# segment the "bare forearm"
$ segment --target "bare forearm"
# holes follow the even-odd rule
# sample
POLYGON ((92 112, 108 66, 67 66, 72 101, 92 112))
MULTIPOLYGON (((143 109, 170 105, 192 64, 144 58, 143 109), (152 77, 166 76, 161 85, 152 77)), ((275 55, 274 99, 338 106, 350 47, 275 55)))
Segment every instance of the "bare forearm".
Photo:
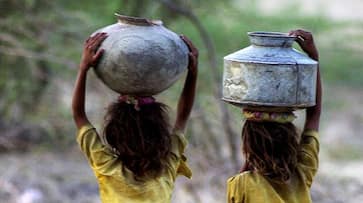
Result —
POLYGON ((184 130, 188 119, 192 109, 195 97, 195 93, 197 80, 197 72, 195 72, 189 71, 185 81, 185 84, 180 97, 178 104, 177 113, 177 117, 175 125, 175 128, 179 130, 184 130))
POLYGON ((314 44, 314 48, 312 48, 311 52, 307 53, 309 57, 316 61, 319 61, 319 54, 314 44))
POLYGON ((85 70, 81 68, 78 73, 75 85, 75 87, 73 95, 72 105, 73 117, 77 127, 79 128, 83 126, 84 124, 88 123, 88 120, 85 111, 85 96, 86 86, 87 70, 85 70))
POLYGON ((79 70, 76 81, 72 102, 72 107, 73 117, 76 124, 78 128, 80 128, 89 122, 85 112, 85 101, 86 79, 88 70, 96 65, 99 59, 102 55, 104 51, 103 49, 98 49, 103 40, 107 38, 107 33, 98 33, 94 35, 89 37, 85 42, 81 60, 79 70))
POLYGON ((198 69, 198 50, 188 38, 184 36, 181 36, 181 38, 186 44, 187 45, 190 52, 188 55, 189 57, 188 72, 182 92, 178 103, 177 114, 177 116, 174 128, 176 129, 174 130, 179 130, 184 131, 186 124, 193 106, 195 95, 197 79, 198 69))
MULTIPOLYGON (((318 131, 319 130, 319 126, 321 110, 322 89, 321 85, 319 65, 318 64, 317 74, 316 95, 316 105, 312 107, 307 108, 306 110, 306 114, 305 129, 310 129, 318 131)), ((304 52, 308 54, 309 57, 317 61, 318 63, 319 59, 319 56, 318 51, 315 45, 312 33, 308 31, 297 29, 298 30, 293 30, 289 32, 289 35, 297 37, 296 38, 297 42, 304 51, 304 52)))

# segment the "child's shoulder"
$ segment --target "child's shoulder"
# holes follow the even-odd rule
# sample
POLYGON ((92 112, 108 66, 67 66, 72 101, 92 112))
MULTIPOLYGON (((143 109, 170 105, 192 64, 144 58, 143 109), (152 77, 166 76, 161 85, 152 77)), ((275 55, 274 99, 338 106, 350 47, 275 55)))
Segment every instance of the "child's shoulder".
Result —
POLYGON ((257 172, 251 171, 244 171, 244 172, 237 174, 231 177, 227 180, 227 183, 230 185, 243 185, 247 183, 250 185, 257 184, 258 184, 262 181, 264 181, 260 179, 263 178, 257 172))
POLYGON ((244 171, 244 172, 237 174, 229 178, 227 181, 228 184, 240 182, 242 182, 249 176, 253 175, 253 172, 249 171, 244 171))
POLYGON ((248 188, 251 188, 250 184, 247 182, 251 182, 249 180, 254 174, 254 172, 250 171, 246 171, 235 175, 231 177, 227 180, 227 188, 228 194, 233 194, 233 196, 237 195, 238 196, 243 195, 245 192, 247 188, 246 184, 247 185, 248 184, 248 188))

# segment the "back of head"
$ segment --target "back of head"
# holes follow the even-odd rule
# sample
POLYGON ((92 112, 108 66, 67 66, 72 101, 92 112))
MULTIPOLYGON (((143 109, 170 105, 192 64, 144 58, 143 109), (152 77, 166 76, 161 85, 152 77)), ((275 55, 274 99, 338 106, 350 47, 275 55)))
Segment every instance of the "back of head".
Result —
POLYGON ((295 126, 290 122, 285 123, 271 122, 259 122, 247 120, 243 126, 242 135, 243 151, 246 161, 245 170, 254 170, 268 178, 278 182, 284 182, 288 181, 295 170, 297 165, 298 137, 295 126))
POLYGON ((134 104, 129 104, 125 102, 117 102, 110 105, 107 113, 105 117, 105 121, 104 134, 108 142, 115 150, 124 167, 125 167, 133 172, 136 178, 151 177, 155 177, 160 175, 165 167, 165 161, 170 151, 171 145, 170 129, 167 106, 161 103, 155 102, 135 108, 134 104))

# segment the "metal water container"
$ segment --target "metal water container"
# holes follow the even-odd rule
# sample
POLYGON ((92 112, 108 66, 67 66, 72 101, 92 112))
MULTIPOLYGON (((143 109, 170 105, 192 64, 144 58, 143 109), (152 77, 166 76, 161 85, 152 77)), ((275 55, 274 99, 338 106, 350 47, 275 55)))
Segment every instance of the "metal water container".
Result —
POLYGON ((270 32, 249 32, 250 46, 224 57, 223 94, 223 100, 230 103, 241 107, 263 109, 269 111, 290 111, 315 105, 317 67, 318 63, 302 53, 292 48, 295 38, 284 33, 270 32))
POLYGON ((108 33, 108 37, 101 43, 100 49, 106 49, 95 70, 96 75, 111 89, 122 94, 145 96, 157 94, 171 86, 187 68, 188 62, 188 48, 178 35, 164 27, 161 21, 154 21, 142 18, 131 17, 116 14, 119 22, 97 30, 94 34, 100 32, 104 32, 108 33))

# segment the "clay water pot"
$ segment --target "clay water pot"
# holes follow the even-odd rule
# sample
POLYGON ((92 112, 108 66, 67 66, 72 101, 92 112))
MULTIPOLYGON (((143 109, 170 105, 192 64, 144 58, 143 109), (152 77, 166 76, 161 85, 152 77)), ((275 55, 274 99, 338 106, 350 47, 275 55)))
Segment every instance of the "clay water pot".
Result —
POLYGON ((153 21, 148 19, 125 16, 116 14, 118 22, 100 29, 95 32, 108 32, 108 36, 103 42, 99 48, 106 49, 98 64, 94 69, 96 74, 108 87, 117 92, 123 94, 141 96, 147 96, 159 93, 171 86, 187 68, 188 62, 188 48, 178 35, 164 27, 161 21, 153 21))
POLYGON ((292 47, 295 38, 284 33, 270 32, 248 32, 251 45, 245 48, 224 57, 223 94, 223 100, 239 107, 269 111, 290 111, 315 105, 317 68, 318 63, 304 54, 298 51, 292 47))

